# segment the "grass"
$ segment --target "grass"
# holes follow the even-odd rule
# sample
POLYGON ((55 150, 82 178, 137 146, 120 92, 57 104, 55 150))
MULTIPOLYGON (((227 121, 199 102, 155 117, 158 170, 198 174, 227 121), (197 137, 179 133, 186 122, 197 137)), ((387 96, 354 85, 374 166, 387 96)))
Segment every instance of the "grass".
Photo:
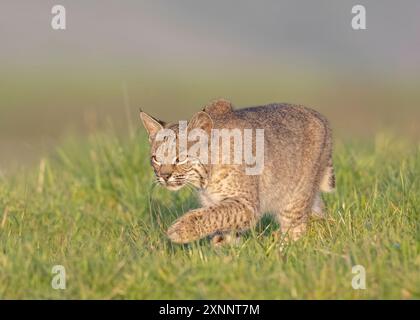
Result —
POLYGON ((148 150, 145 137, 139 132, 129 139, 110 133, 91 135, 88 140, 70 139, 52 155, 42 160, 40 167, 0 178, 0 298, 17 299, 93 299, 195 299, 335 299, 420 298, 420 237, 419 233, 420 185, 420 147, 415 143, 381 134, 371 141, 337 141, 335 147, 335 162, 338 190, 333 194, 325 195, 329 218, 325 221, 312 221, 308 235, 280 251, 280 243, 270 235, 279 227, 267 217, 255 229, 246 234, 240 246, 215 249, 205 240, 185 246, 171 244, 165 236, 165 230, 177 216, 198 204, 195 197, 187 191, 172 193, 159 187, 151 188, 152 172, 148 162, 148 150), (66 290, 54 290, 51 286, 53 265, 64 265, 67 274, 66 290), (363 265, 366 270, 366 290, 354 290, 351 285, 353 265, 363 265))

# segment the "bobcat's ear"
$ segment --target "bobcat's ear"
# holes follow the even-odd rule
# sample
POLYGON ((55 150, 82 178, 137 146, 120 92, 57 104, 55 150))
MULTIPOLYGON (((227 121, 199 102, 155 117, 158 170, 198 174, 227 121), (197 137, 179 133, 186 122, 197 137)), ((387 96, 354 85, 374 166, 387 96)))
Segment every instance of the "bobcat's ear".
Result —
POLYGON ((220 98, 212 101, 204 107, 203 111, 207 112, 211 115, 222 115, 233 111, 233 107, 231 102, 225 99, 220 98))
POLYGON ((156 135, 156 134, 159 130, 163 129, 164 122, 158 120, 152 117, 144 112, 140 111, 140 117, 147 132, 149 136, 149 138, 152 136, 156 135))
POLYGON ((188 130, 193 130, 191 129, 199 128, 210 134, 213 127, 213 121, 209 115, 209 114, 203 111, 200 111, 194 115, 188 123, 188 130))

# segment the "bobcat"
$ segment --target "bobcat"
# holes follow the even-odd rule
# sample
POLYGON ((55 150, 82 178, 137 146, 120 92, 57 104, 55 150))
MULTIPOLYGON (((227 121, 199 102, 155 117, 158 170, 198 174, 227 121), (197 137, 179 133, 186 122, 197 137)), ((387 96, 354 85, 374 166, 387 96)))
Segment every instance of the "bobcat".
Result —
MULTIPOLYGON (((240 233, 254 226, 264 213, 272 213, 280 224, 281 230, 289 240, 297 240, 306 230, 309 216, 324 217, 324 205, 320 196, 320 192, 332 192, 336 186, 332 160, 332 140, 330 127, 325 117, 313 110, 302 106, 289 104, 273 104, 242 109, 234 109, 229 101, 220 99, 211 102, 201 111, 195 114, 188 123, 187 132, 199 127, 210 135, 213 129, 234 129, 257 128, 264 129, 264 168, 258 176, 245 174, 245 164, 203 163, 187 155, 185 159, 174 158, 174 163, 160 163, 156 157, 156 153, 162 142, 155 138, 161 129, 170 129, 178 133, 179 124, 167 124, 150 116, 143 112, 139 113, 148 135, 151 148, 151 164, 159 183, 172 190, 176 190, 188 184, 194 186, 199 192, 202 207, 188 212, 176 220, 166 233, 174 243, 187 243, 208 236, 213 236, 212 240, 215 245, 236 240, 240 233)), ((176 143, 180 139, 176 133, 176 143)))

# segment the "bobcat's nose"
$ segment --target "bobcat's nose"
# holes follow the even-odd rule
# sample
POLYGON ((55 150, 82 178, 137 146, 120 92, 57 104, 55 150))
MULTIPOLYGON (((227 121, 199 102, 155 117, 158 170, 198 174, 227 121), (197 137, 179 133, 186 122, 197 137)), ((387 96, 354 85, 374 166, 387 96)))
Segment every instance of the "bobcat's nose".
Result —
POLYGON ((160 173, 160 177, 161 177, 166 181, 170 178, 171 174, 172 173, 160 173))

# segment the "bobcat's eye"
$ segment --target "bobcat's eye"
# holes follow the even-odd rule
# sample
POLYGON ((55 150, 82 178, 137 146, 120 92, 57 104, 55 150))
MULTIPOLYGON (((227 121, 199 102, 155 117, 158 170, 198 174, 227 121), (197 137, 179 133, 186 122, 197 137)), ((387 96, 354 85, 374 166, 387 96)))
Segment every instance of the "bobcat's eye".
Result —
POLYGON ((153 163, 159 166, 162 164, 157 160, 157 159, 155 155, 153 155, 151 159, 153 163))
POLYGON ((179 160, 178 158, 177 164, 180 165, 184 164, 188 161, 188 157, 185 157, 185 159, 181 161, 179 161, 179 160))
POLYGON ((181 165, 186 163, 188 160, 188 159, 186 156, 184 160, 180 161, 178 156, 174 158, 172 162, 173 162, 173 164, 177 165, 181 165))

